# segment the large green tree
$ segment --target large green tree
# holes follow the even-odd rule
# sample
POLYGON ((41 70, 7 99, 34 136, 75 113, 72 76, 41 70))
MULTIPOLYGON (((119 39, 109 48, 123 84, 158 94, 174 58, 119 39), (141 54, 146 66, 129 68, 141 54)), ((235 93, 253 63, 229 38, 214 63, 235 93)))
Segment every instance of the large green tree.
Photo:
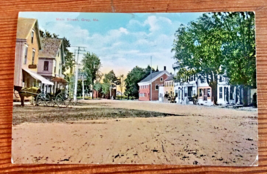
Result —
POLYGON ((223 74, 227 72, 231 84, 240 84, 247 85, 252 83, 254 77, 252 75, 256 70, 254 65, 255 59, 255 47, 253 48, 255 44, 255 34, 253 30, 253 19, 255 18, 248 14, 244 15, 240 13, 213 13, 211 14, 203 14, 198 20, 190 22, 187 26, 181 25, 176 32, 175 35, 174 45, 172 51, 176 52, 174 57, 179 64, 181 68, 178 72, 176 78, 180 80, 186 81, 187 77, 195 74, 199 74, 206 78, 208 83, 212 88, 212 93, 215 104, 217 101, 217 81, 218 75, 223 74), (251 61, 248 61, 247 55, 250 55, 251 61), (250 51, 245 51, 242 49, 247 49, 250 51))
MULTIPOLYGON (((133 96, 137 98, 138 98, 139 92, 138 92, 139 90, 138 83, 143 79, 150 74, 151 68, 149 65, 146 69, 136 66, 128 73, 126 78, 124 82, 125 82, 125 90, 124 94, 129 97, 129 96, 133 96)), ((152 72, 156 71, 153 68, 152 67, 152 72)))
POLYGON ((104 75, 104 76, 103 82, 106 83, 110 83, 108 84, 115 83, 116 83, 117 79, 117 78, 113 70, 110 71, 110 72, 104 75))
POLYGON ((226 68, 227 75, 230 79, 230 83, 236 85, 244 85, 249 86, 256 87, 256 61, 255 38, 255 17, 254 12, 228 12, 226 13, 214 13, 214 17, 215 16, 221 20, 219 21, 225 30, 224 41, 222 46, 222 50, 224 58, 224 63, 223 63, 225 70, 226 68))
POLYGON ((88 86, 92 85, 92 88, 94 85, 94 81, 97 79, 98 75, 97 75, 101 66, 101 62, 99 58, 96 54, 87 52, 84 56, 82 60, 84 73, 86 78, 85 84, 86 83, 87 87, 88 86))

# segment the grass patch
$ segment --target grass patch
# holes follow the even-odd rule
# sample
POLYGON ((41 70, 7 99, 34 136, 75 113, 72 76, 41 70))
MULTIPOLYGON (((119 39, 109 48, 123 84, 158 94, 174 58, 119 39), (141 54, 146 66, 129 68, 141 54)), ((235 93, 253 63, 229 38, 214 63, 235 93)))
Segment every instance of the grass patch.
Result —
POLYGON ((65 122, 69 121, 90 120, 106 119, 123 118, 128 118, 141 117, 145 118, 150 117, 155 117, 178 116, 183 116, 181 115, 173 114, 158 112, 140 110, 130 109, 108 108, 56 108, 40 107, 36 107, 31 109, 25 109, 25 107, 23 112, 22 109, 24 108, 18 108, 18 110, 14 109, 13 116, 13 125, 17 125, 25 122, 34 123, 38 123, 65 122))

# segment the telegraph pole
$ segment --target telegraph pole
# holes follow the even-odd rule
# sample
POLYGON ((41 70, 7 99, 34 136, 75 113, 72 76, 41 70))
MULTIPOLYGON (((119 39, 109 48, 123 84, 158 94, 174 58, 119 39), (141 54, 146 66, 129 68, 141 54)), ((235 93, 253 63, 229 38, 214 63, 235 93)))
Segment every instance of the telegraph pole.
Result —
POLYGON ((81 51, 82 51, 86 51, 84 50, 85 49, 81 50, 81 48, 86 48, 85 47, 77 46, 78 47, 77 54, 76 58, 77 56, 77 58, 75 70, 75 79, 74 94, 74 100, 76 103, 77 99, 77 92, 78 78, 78 71, 79 59, 79 55, 81 51))
POLYGON ((82 71, 82 87, 83 99, 84 101, 84 73, 82 71))
POLYGON ((152 102, 152 57, 151 55, 150 60, 151 61, 150 64, 151 62, 150 69, 150 99, 152 102))

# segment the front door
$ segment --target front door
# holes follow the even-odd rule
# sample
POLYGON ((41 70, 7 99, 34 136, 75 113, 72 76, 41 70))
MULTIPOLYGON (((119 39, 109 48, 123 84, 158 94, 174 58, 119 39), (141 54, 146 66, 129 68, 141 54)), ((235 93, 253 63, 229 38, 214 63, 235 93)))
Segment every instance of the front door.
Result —
POLYGON ((192 94, 192 87, 188 87, 188 96, 189 100, 191 100, 192 94))
POLYGON ((204 91, 203 100, 206 101, 207 101, 207 88, 205 88, 204 91))
POLYGON ((228 94, 229 96, 228 91, 228 87, 224 87, 224 101, 230 102, 229 101, 229 99, 228 96, 229 98, 228 94))

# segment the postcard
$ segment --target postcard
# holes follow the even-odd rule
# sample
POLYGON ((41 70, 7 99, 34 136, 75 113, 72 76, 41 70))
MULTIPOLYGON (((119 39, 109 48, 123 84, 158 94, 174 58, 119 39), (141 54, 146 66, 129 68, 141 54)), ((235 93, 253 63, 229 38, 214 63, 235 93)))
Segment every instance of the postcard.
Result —
POLYGON ((258 166, 258 124, 255 35, 255 12, 172 13, 102 13, 20 12, 18 17, 16 39, 14 78, 12 142, 12 162, 18 164, 158 164, 225 166, 258 166))

